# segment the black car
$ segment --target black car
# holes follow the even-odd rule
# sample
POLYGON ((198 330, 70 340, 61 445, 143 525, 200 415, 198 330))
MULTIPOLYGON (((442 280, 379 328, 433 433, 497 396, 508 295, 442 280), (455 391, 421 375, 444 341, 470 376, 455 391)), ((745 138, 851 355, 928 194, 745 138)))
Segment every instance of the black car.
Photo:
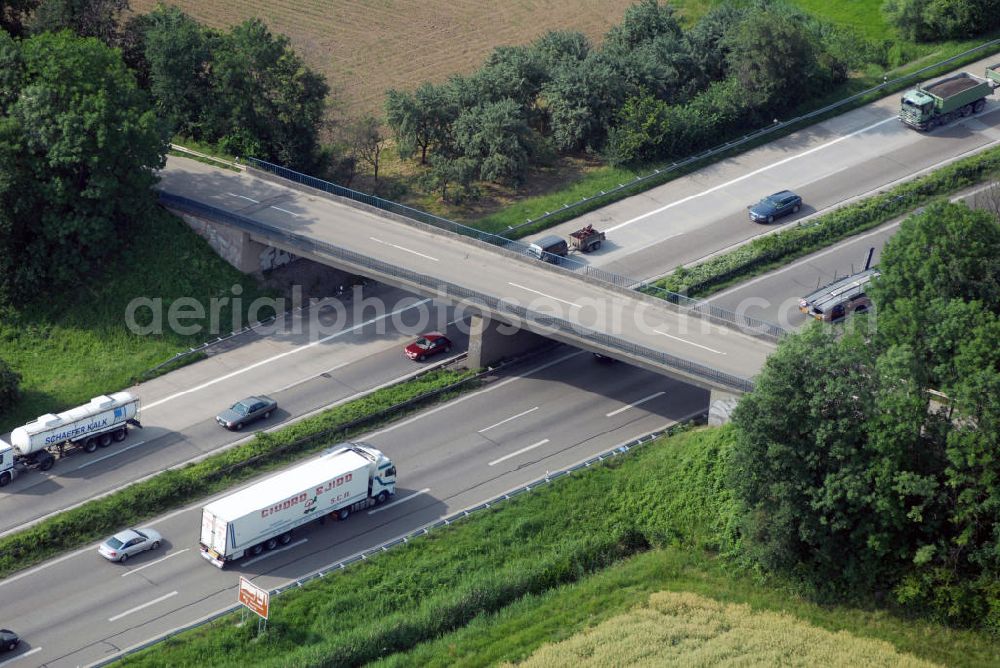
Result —
POLYGON ((217 415, 216 419, 219 424, 231 430, 239 430, 246 424, 255 420, 268 418, 278 405, 275 400, 263 395, 248 397, 237 402, 217 415))
POLYGON ((0 651, 12 651, 17 648, 20 642, 19 636, 14 632, 8 629, 0 629, 0 651))
POLYGON ((791 213, 796 213, 801 209, 802 198, 793 192, 785 190, 773 194, 763 198, 756 204, 748 207, 751 221, 772 223, 775 219, 791 213))

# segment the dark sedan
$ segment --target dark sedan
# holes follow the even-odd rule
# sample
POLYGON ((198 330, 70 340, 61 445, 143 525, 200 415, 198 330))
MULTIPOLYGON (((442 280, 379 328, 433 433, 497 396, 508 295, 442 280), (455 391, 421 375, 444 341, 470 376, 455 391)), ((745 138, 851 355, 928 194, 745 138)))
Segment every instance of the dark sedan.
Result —
POLYGON ((775 219, 791 213, 796 213, 801 209, 802 198, 793 192, 785 190, 773 194, 763 198, 756 204, 748 207, 750 219, 755 222, 773 223, 775 219))
POLYGON ((276 401, 263 395, 249 397, 237 402, 217 415, 216 419, 219 424, 231 430, 239 430, 246 424, 259 419, 268 419, 277 406, 276 401))
POLYGON ((14 632, 8 629, 0 629, 0 651, 12 651, 17 648, 20 642, 19 636, 14 632))

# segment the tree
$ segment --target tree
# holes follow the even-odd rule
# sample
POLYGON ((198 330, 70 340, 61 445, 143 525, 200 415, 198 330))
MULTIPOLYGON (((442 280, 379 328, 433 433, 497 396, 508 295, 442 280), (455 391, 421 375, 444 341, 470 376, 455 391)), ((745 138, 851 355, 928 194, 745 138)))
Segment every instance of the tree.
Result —
POLYGON ((424 82, 413 94, 389 89, 385 105, 387 122, 395 135, 401 156, 408 157, 420 151, 420 164, 426 164, 428 151, 435 146, 441 146, 447 143, 451 123, 457 115, 457 109, 453 103, 448 91, 443 87, 424 82))
POLYGON ((523 117, 516 101, 509 99, 475 106, 461 113, 453 127, 455 148, 462 156, 476 161, 479 166, 479 177, 484 180, 517 184, 522 180, 528 168, 533 149, 534 137, 523 117))
POLYGON ((129 9, 128 0, 41 0, 31 17, 30 26, 33 33, 52 32, 68 29, 81 37, 95 37, 109 46, 117 46, 121 14, 129 9))
POLYGON ((47 33, 22 41, 15 51, 8 36, 0 34, 0 54, 8 58, 0 69, 17 92, 4 98, 0 114, 0 282, 14 301, 37 296, 38 292, 77 284, 81 276, 99 270, 130 242, 132 222, 156 206, 152 189, 156 170, 164 165, 168 138, 147 99, 116 53, 95 39, 80 39, 66 31, 57 34, 47 33))
POLYGON ((887 310, 897 308, 896 303, 903 299, 957 298, 966 301, 978 301, 989 311, 1000 314, 1000 222, 988 212, 971 210, 963 204, 936 202, 927 206, 922 213, 910 217, 903 222, 898 233, 889 240, 883 250, 880 263, 882 275, 873 287, 872 295, 880 310, 880 319, 887 310))
POLYGON ((479 168, 477 161, 463 157, 450 157, 442 155, 433 155, 430 159, 430 170, 423 175, 424 186, 428 191, 438 193, 442 201, 459 203, 467 199, 478 196, 475 181, 479 168))
POLYGON ((679 39, 682 35, 682 30, 674 15, 674 9, 668 4, 660 5, 658 0, 639 0, 641 1, 627 8, 620 23, 612 27, 607 33, 604 45, 605 52, 627 53, 644 44, 666 35, 679 39))
POLYGON ((935 38, 922 14, 931 0, 885 0, 882 10, 889 22, 893 24, 903 38, 916 41, 925 41, 935 38))
POLYGON ((21 397, 20 384, 22 378, 20 374, 12 369, 5 360, 0 359, 0 413, 8 411, 15 407, 21 397))
POLYGON ((40 0, 0 0, 0 28, 12 36, 17 37, 23 37, 26 33, 26 20, 37 7, 40 0))
POLYGON ((579 62, 585 60, 591 50, 591 44, 584 33, 567 31, 549 31, 535 41, 532 45, 541 60, 546 71, 550 73, 559 66, 567 62, 579 62))
POLYGON ((583 62, 567 62, 553 74, 552 79, 544 85, 542 91, 543 105, 549 110, 552 140, 558 150, 575 150, 588 147, 598 150, 604 145, 608 130, 617 114, 632 91, 608 59, 596 53, 592 53, 583 62))
POLYGON ((731 31, 741 23, 747 12, 746 8, 730 3, 723 3, 712 6, 685 35, 690 47, 689 52, 699 68, 705 81, 717 81, 725 78, 728 72, 727 65, 730 47, 728 37, 731 31))
POLYGON ((199 122, 202 108, 210 94, 208 76, 209 66, 212 56, 207 38, 199 24, 176 7, 160 5, 146 17, 144 56, 149 68, 150 91, 160 112, 169 119, 175 131, 190 136, 200 135, 199 122))
POLYGON ((352 124, 349 129, 349 142, 352 153, 356 160, 368 165, 372 168, 375 182, 377 181, 381 154, 385 146, 386 140, 381 131, 380 122, 374 117, 369 115, 362 118, 352 124))
POLYGON ((775 7, 752 12, 725 38, 724 47, 727 52, 727 70, 738 80, 745 90, 748 103, 756 107, 782 108, 792 105, 820 79, 821 69, 818 65, 819 45, 807 28, 801 15, 791 16, 775 7))
POLYGON ((739 505, 741 536, 748 553, 769 570, 795 573, 825 592, 882 589, 893 585, 904 567, 942 530, 941 443, 928 436, 937 432, 923 428, 929 418, 926 395, 912 376, 917 361, 905 347, 895 348, 880 357, 858 331, 840 336, 835 329, 817 324, 784 341, 768 360, 754 391, 743 398, 733 415, 738 437, 728 465, 730 484, 739 505))
POLYGON ((317 166, 318 155, 318 137, 325 110, 325 98, 329 90, 322 76, 309 69, 290 47, 286 36, 274 37, 260 19, 249 19, 219 38, 213 49, 213 60, 209 77, 213 104, 203 108, 204 133, 209 140, 217 140, 224 149, 238 156, 252 156, 307 171, 317 166))

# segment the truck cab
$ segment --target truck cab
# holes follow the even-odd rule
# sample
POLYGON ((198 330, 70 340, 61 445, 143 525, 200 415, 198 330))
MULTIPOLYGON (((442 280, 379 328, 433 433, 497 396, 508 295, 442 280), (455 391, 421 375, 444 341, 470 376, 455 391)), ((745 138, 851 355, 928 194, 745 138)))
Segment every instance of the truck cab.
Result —
POLYGON ((395 496, 396 469, 391 460, 380 451, 367 443, 359 442, 354 444, 354 449, 373 462, 373 470, 370 476, 369 498, 378 498, 383 492, 388 496, 395 496))

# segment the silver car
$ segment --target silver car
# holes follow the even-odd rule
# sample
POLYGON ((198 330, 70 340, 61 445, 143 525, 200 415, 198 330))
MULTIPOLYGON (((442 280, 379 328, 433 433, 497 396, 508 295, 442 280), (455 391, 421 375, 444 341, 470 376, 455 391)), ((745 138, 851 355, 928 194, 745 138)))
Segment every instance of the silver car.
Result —
POLYGON ((158 549, 162 541, 162 536, 154 530, 147 528, 141 529, 127 529, 112 536, 99 546, 98 550, 100 555, 111 561, 126 562, 128 558, 144 551, 158 549))

